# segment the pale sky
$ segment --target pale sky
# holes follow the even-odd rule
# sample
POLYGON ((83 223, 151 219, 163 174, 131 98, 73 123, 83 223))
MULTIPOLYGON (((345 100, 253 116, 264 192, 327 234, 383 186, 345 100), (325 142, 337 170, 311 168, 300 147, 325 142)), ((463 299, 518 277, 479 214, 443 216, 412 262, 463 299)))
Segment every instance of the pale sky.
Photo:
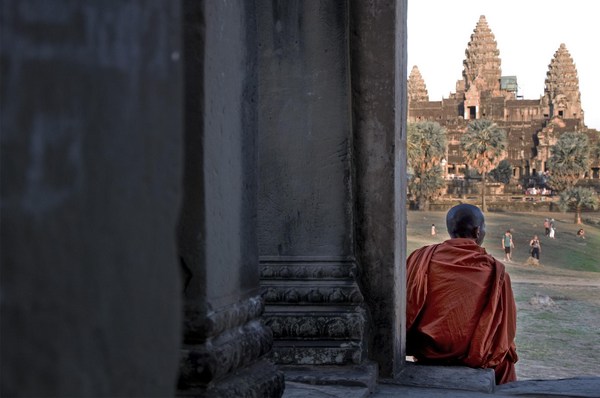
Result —
POLYGON ((495 37, 500 54, 502 76, 517 76, 519 92, 526 99, 539 99, 543 94, 546 75, 550 62, 561 43, 565 44, 577 68, 585 125, 600 130, 600 24, 600 1, 588 0, 408 0, 408 73, 416 64, 424 79, 430 100, 438 101, 455 91, 456 81, 462 78, 463 62, 467 45, 481 14, 485 15, 488 25, 495 37))

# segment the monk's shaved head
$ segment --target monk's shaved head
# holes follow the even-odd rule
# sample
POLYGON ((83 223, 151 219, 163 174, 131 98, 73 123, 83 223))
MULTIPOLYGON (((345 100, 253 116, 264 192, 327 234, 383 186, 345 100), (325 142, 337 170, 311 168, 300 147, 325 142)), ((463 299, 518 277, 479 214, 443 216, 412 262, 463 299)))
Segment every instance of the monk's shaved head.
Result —
POLYGON ((446 221, 448 232, 451 238, 468 238, 475 239, 478 244, 481 245, 485 235, 485 222, 483 213, 478 207, 468 204, 460 204, 450 209, 447 214, 446 221))

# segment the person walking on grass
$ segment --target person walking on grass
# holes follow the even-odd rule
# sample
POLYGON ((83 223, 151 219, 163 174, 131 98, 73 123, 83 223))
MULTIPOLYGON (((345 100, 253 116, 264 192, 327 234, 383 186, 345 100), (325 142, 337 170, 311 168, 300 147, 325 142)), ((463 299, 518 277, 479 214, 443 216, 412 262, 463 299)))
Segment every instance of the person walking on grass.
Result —
POLYGON ((541 244, 539 240, 537 235, 534 235, 533 240, 532 238, 530 242, 531 252, 531 257, 535 258, 535 259, 539 260, 541 251, 541 244))
POLYGON ((552 219, 550 223, 550 225, 549 238, 554 239, 555 239, 555 234, 556 230, 554 224, 554 219, 552 219))
POLYGON ((545 236, 549 236, 550 230, 550 222, 548 218, 546 218, 543 225, 544 225, 545 231, 545 236))
POLYGON ((502 238, 502 246, 504 250, 504 260, 510 262, 512 261, 511 258, 512 249, 514 248, 514 244, 510 230, 507 230, 502 238))

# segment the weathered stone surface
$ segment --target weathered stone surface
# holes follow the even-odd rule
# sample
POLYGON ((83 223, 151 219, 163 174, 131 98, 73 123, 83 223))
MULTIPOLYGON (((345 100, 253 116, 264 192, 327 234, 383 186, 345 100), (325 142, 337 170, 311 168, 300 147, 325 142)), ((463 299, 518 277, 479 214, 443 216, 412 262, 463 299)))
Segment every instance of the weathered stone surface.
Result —
POLYGON ((377 386, 378 372, 378 367, 376 363, 367 361, 362 364, 350 366, 310 366, 304 367, 283 365, 278 368, 285 373, 286 383, 291 382, 295 382, 313 385, 326 385, 347 386, 366 387, 370 392, 374 392, 377 386))
POLYGON ((579 377, 574 378, 555 380, 529 380, 519 381, 498 386, 496 389, 497 394, 508 395, 520 395, 532 397, 577 397, 596 398, 600 396, 600 377, 579 377))
POLYGON ((204 344, 184 345, 182 349, 182 360, 180 368, 180 384, 190 387, 197 385, 206 385, 256 361, 271 350, 272 344, 272 337, 271 330, 263 325, 256 319, 243 326, 228 330, 213 339, 208 339, 204 344))
POLYGON ((2 0, 0 15, 1 211, 1 397, 173 396, 181 337, 181 286, 174 235, 181 201, 183 79, 180 2, 159 1, 127 2, 2 0))
POLYGON ((357 266, 354 254, 353 181, 351 115, 348 105, 350 96, 348 52, 348 2, 310 1, 290 1, 285 3, 263 2, 258 6, 260 62, 259 110, 260 175, 258 198, 259 242, 262 296, 266 303, 265 322, 275 329, 276 343, 271 357, 277 362, 303 364, 326 363, 335 364, 360 362, 364 357, 366 347, 363 342, 366 319, 361 308, 363 297, 355 279, 357 266))
POLYGON ((331 279, 350 278, 356 275, 356 261, 351 257, 347 258, 339 257, 296 257, 274 256, 261 256, 260 260, 261 266, 261 280, 279 279, 324 280, 331 279))
POLYGON ((218 311, 209 312, 202 308, 194 308, 193 304, 189 304, 186 308, 184 320, 184 325, 185 341, 189 343, 197 342, 202 343, 208 338, 214 337, 226 330, 241 326, 254 319, 260 317, 264 310, 264 302, 262 298, 257 296, 233 304, 218 311))
POLYGON ((453 366, 440 366, 418 365, 407 363, 404 367, 399 376, 393 380, 387 380, 386 382, 410 386, 414 386, 431 388, 455 389, 490 393, 494 391, 495 385, 495 377, 493 369, 475 369, 467 367, 453 366))
POLYGON ((178 390, 178 396, 183 397, 206 398, 251 398, 280 397, 285 389, 284 377, 283 373, 277 370, 271 362, 262 360, 238 371, 221 380, 217 383, 212 383, 204 387, 192 387, 178 390))
POLYGON ((263 301, 259 296, 259 274, 257 228, 257 170, 258 148, 257 141, 258 51, 256 17, 256 2, 207 2, 185 1, 184 6, 184 28, 186 88, 185 95, 185 161, 183 179, 185 189, 178 232, 179 255, 184 281, 185 317, 184 344, 182 348, 178 394, 195 396, 242 397, 281 396, 283 387, 282 376, 263 357, 272 347, 272 332, 259 319, 264 308, 263 301))
POLYGON ((365 332, 365 318, 364 311, 349 312, 341 308, 337 311, 301 312, 303 313, 271 310, 263 316, 266 324, 273 332, 274 339, 290 339, 305 340, 324 338, 338 340, 362 340, 365 332))
POLYGON ((407 104, 406 81, 406 1, 399 0, 394 2, 374 1, 350 1, 350 28, 351 32, 350 49, 353 132, 353 157, 355 173, 355 197, 356 255, 358 267, 358 283, 365 298, 365 305, 369 313, 368 346, 369 358, 379 363, 381 374, 389 378, 404 364, 403 342, 405 301, 402 293, 405 283, 403 263, 406 255, 404 194, 406 177, 405 162, 406 134, 404 121, 407 104))
POLYGON ((364 348, 361 342, 355 341, 335 342, 337 341, 298 341, 276 340, 273 345, 273 349, 269 355, 277 364, 290 365, 346 365, 359 364, 366 359, 364 352, 364 348))
POLYGON ((351 280, 326 281, 322 282, 306 281, 299 281, 291 280, 287 282, 283 281, 274 282, 272 281, 264 281, 262 285, 262 296, 267 305, 279 304, 284 305, 293 304, 298 305, 317 304, 340 305, 355 305, 363 302, 363 297, 356 283, 351 280))
POLYGON ((357 386, 342 386, 320 385, 314 385, 292 382, 286 382, 286 389, 283 397, 286 398, 366 398, 370 396, 370 392, 368 388, 357 386))

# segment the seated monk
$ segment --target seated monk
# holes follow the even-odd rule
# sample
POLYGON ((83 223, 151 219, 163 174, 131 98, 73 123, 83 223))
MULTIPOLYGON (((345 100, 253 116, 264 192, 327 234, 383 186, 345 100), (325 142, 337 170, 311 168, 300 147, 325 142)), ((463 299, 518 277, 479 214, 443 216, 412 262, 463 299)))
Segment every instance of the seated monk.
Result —
POLYGON ((516 330, 516 307, 509 277, 503 264, 496 260, 481 247, 485 234, 484 214, 476 207, 465 203, 451 208, 447 215, 447 228, 451 239, 415 250, 407 260, 407 354, 415 357, 417 363, 441 365, 461 365, 476 368, 494 368, 497 385, 517 380, 514 365, 518 358, 514 342, 516 330))

